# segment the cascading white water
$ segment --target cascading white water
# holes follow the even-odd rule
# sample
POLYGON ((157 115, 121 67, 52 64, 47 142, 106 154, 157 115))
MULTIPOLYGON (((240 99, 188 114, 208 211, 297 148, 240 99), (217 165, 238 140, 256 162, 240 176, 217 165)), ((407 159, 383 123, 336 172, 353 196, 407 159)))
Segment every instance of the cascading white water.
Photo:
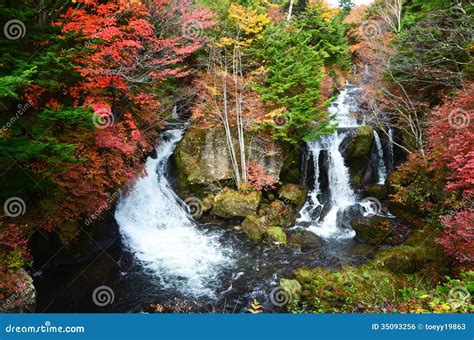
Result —
POLYGON ((163 134, 164 139, 157 149, 157 158, 148 158, 146 162, 146 175, 138 180, 127 196, 121 198, 117 205, 115 215, 125 245, 148 271, 156 276, 164 289, 178 289, 182 294, 195 297, 200 296, 206 296, 213 297, 218 284, 217 277, 222 268, 231 266, 233 262, 229 256, 230 250, 222 246, 218 240, 220 235, 216 232, 206 232, 198 229, 192 218, 183 207, 184 204, 172 189, 166 177, 168 161, 176 145, 182 138, 183 130, 170 130, 163 134))
MULTIPOLYGON (((349 169, 345 166, 343 157, 340 151, 340 145, 346 136, 345 133, 336 132, 331 135, 321 137, 316 141, 308 142, 308 151, 312 156, 314 163, 315 174, 314 179, 314 189, 309 193, 309 198, 301 210, 296 226, 309 224, 308 230, 309 230, 320 236, 328 238, 351 238, 356 234, 352 229, 344 228, 340 228, 339 214, 348 208, 356 204, 356 196, 350 185, 349 169), (327 170, 330 199, 324 205, 329 205, 329 210, 326 215, 321 217, 320 215, 323 204, 318 199, 318 195, 321 194, 320 185, 320 179, 319 158, 322 150, 327 151, 328 157, 327 170)), ((335 102, 330 105, 329 112, 335 116, 339 126, 345 128, 354 128, 359 126, 356 118, 353 114, 357 109, 357 105, 352 93, 358 89, 348 86, 342 90, 335 102)))
POLYGON ((376 130, 374 130, 374 138, 376 147, 377 155, 378 167, 377 165, 378 179, 378 184, 384 184, 387 176, 387 170, 385 165, 383 149, 380 138, 376 130))

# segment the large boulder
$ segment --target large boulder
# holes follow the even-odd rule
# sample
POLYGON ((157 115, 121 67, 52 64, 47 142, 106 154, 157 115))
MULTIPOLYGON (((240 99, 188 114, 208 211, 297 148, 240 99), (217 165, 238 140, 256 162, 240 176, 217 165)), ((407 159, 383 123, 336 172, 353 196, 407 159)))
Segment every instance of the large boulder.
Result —
POLYGON ((357 128, 354 134, 347 143, 344 151, 346 163, 349 169, 352 184, 357 187, 361 187, 369 182, 373 172, 370 166, 371 152, 374 139, 373 133, 374 129, 370 126, 362 126, 357 128))
POLYGON ((322 246, 323 242, 321 238, 315 234, 309 231, 303 230, 294 231, 288 234, 288 239, 289 237, 288 244, 291 246, 303 249, 319 247, 322 246))
POLYGON ((391 243, 394 228, 391 222, 388 218, 380 216, 374 216, 370 217, 360 217, 356 218, 351 221, 351 227, 355 230, 356 234, 355 238, 360 242, 363 243, 375 245, 383 244, 387 244, 391 243))
POLYGON ((290 205, 285 204, 279 200, 275 200, 268 204, 262 204, 259 208, 258 212, 258 216, 262 217, 265 221, 265 224, 269 226, 273 226, 288 227, 294 225, 297 215, 296 210, 290 205))
POLYGON ((262 194, 257 191, 246 192, 227 189, 220 192, 214 198, 213 206, 211 211, 211 215, 217 216, 225 218, 244 217, 255 214, 260 203, 262 194))
POLYGON ((286 203, 291 203, 299 209, 303 206, 307 198, 308 190, 300 185, 289 183, 291 184, 286 184, 281 187, 278 194, 280 199, 281 199, 286 203))
MULTIPOLYGON (((205 127, 191 126, 186 132, 183 138, 177 147, 174 154, 173 163, 177 177, 177 183, 179 191, 182 195, 185 193, 191 193, 195 196, 203 197, 206 194, 213 191, 213 187, 218 188, 217 183, 226 185, 233 181, 233 174, 232 165, 228 150, 227 142, 223 128, 217 127, 210 128, 205 127)), ((250 161, 255 162, 266 170, 268 174, 278 181, 283 164, 284 157, 284 153, 281 147, 275 141, 271 146, 273 152, 266 152, 268 146, 260 139, 248 132, 245 138, 247 155, 251 145, 250 161)), ((236 137, 234 132, 234 145, 237 155, 238 161, 240 162, 239 148, 236 137)))
POLYGON ((250 240, 256 243, 259 243, 263 238, 267 230, 267 228, 264 224, 260 218, 254 215, 248 215, 244 220, 241 225, 243 232, 248 236, 250 240))
POLYGON ((283 228, 272 226, 274 227, 269 227, 266 231, 267 235, 269 239, 270 240, 277 243, 286 244, 287 242, 287 236, 283 228))

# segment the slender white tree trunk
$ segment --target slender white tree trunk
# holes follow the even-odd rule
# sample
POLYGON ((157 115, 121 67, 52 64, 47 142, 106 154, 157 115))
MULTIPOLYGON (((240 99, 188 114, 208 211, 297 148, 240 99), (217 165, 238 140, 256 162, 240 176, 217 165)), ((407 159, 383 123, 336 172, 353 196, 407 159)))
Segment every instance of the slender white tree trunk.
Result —
POLYGON ((291 20, 292 13, 294 2, 294 0, 290 0, 290 2, 287 18, 287 19, 288 24, 291 20))

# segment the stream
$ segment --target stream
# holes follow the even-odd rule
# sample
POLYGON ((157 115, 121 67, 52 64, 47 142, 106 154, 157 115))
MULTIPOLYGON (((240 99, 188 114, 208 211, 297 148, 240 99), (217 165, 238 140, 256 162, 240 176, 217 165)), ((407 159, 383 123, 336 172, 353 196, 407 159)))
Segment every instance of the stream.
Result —
MULTIPOLYGON (((351 188, 348 169, 345 165, 341 145, 350 135, 350 131, 364 123, 351 114, 357 110, 357 88, 348 85, 331 105, 329 111, 335 115, 340 127, 334 133, 307 144, 302 182, 311 182, 310 193, 293 228, 310 231, 324 239, 321 245, 300 249, 277 245, 252 245, 241 231, 235 230, 234 225, 199 224, 188 212, 185 204, 173 190, 169 165, 174 150, 184 134, 184 128, 169 130, 163 133, 156 149, 156 157, 149 157, 146 162, 146 174, 137 180, 126 195, 122 195, 115 208, 115 220, 110 227, 116 232, 115 239, 105 251, 91 262, 48 269, 35 278, 38 295, 37 312, 149 312, 155 310, 167 312, 246 312, 254 298, 261 303, 265 312, 284 312, 284 308, 271 304, 270 293, 282 278, 290 278, 294 269, 322 267, 338 269, 345 265, 360 265, 372 256, 375 247, 361 244, 353 240, 355 233, 350 227, 350 220, 359 209, 360 194, 351 188), (94 289, 106 285, 113 293, 113 302, 100 307, 91 300, 94 289), (328 189, 321 190, 321 156, 324 152, 328 189), (312 162, 313 173, 308 175, 305 162, 312 162)), ((381 184, 385 179, 387 168, 379 136, 374 134, 376 151, 377 181, 381 184)))

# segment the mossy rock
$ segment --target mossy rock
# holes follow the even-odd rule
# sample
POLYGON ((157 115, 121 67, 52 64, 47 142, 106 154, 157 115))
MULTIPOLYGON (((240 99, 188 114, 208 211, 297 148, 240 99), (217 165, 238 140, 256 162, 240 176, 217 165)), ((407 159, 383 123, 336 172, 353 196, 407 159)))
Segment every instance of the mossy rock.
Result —
POLYGON ((253 242, 258 243, 262 241, 263 237, 267 231, 267 229, 260 219, 255 215, 248 215, 241 224, 242 229, 243 231, 253 242))
POLYGON ((266 224, 269 226, 273 226, 288 227, 294 224, 296 220, 297 216, 293 208, 289 205, 284 204, 281 200, 276 200, 268 204, 262 204, 259 208, 258 215, 265 218, 266 224))
POLYGON ((369 185, 364 188, 364 195, 367 197, 374 197, 378 199, 379 200, 383 200, 387 199, 388 195, 388 191, 386 186, 382 184, 371 184, 373 185, 369 185))
POLYGON ((281 169, 280 176, 280 180, 285 183, 299 184, 301 177, 301 166, 302 154, 303 150, 300 145, 290 145, 285 147, 284 154, 284 160, 283 165, 281 169))
POLYGON ((11 291, 6 291, 0 292, 6 295, 6 300, 0 303, 0 313, 34 313, 36 306, 36 289, 33 283, 33 279, 24 269, 20 268, 8 274, 7 280, 9 280, 15 285, 15 289, 11 291))
POLYGON ((285 300, 289 301, 288 302, 288 306, 286 307, 290 308, 290 309, 298 304, 301 298, 302 287, 300 283, 296 280, 292 279, 288 279, 282 278, 279 283, 280 288, 284 291, 286 295, 285 300))
POLYGON ((261 192, 254 191, 250 192, 245 192, 233 190, 224 190, 215 196, 213 206, 211 212, 212 215, 222 217, 224 218, 243 217, 250 215, 256 214, 257 209, 261 201, 261 192))
POLYGON ((362 217, 356 218, 351 221, 351 227, 355 230, 356 234, 355 238, 360 242, 363 243, 375 245, 384 244, 389 244, 393 235, 393 227, 389 218, 378 216, 373 216, 371 217, 362 217))
POLYGON ((300 185, 294 184, 289 183, 282 186, 279 191, 279 198, 286 202, 290 203, 294 205, 299 209, 303 206, 307 198, 308 190, 300 185))
POLYGON ((287 237, 286 233, 283 228, 272 226, 274 227, 269 227, 266 231, 267 235, 269 239, 270 240, 277 243, 286 244, 287 242, 287 237))
POLYGON ((374 129, 370 126, 361 126, 355 131, 355 135, 348 141, 345 151, 345 160, 349 169, 352 184, 359 187, 363 184, 365 177, 365 173, 369 163, 374 138, 373 133, 374 129))
POLYGON ((425 262, 426 261, 422 258, 424 254, 420 254, 420 249, 418 248, 407 246, 399 246, 381 252, 377 254, 376 258, 374 259, 374 263, 381 268, 387 269, 391 272, 399 274, 411 274, 415 273, 420 270, 425 262))

